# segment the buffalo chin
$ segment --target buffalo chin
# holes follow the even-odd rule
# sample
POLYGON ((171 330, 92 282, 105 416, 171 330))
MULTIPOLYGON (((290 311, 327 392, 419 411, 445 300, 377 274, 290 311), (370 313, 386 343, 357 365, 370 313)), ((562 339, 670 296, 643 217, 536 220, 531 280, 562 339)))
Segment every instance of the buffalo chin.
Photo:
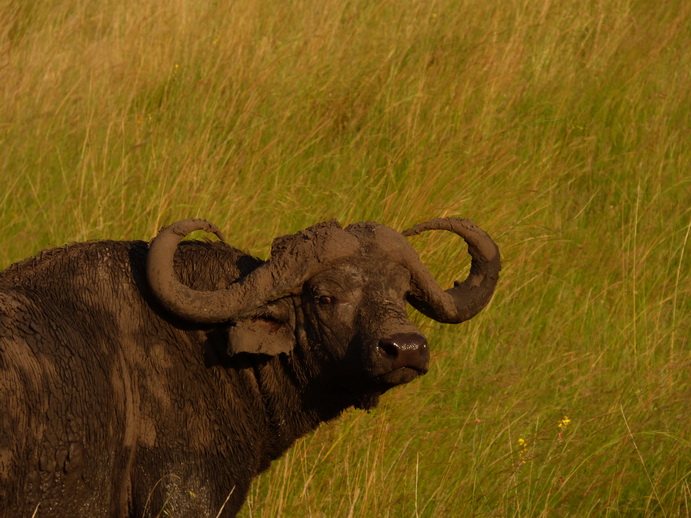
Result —
POLYGON ((355 408, 364 410, 368 411, 376 407, 379 402, 380 392, 375 392, 362 395, 358 398, 354 404, 355 408))
POLYGON ((412 368, 404 367, 387 373, 376 376, 374 379, 375 388, 359 396, 354 403, 355 408, 366 410, 370 410, 374 408, 378 405, 380 396, 390 389, 396 386, 408 383, 421 375, 425 373, 412 368))

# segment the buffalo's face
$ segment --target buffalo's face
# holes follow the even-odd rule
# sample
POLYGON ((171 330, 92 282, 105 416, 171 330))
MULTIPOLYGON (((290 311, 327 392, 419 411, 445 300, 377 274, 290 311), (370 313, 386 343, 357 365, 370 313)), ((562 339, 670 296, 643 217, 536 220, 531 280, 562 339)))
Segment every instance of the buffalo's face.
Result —
POLYGON ((410 273, 405 267, 387 260, 377 261, 344 262, 315 276, 306 283, 303 292, 302 305, 305 317, 305 327, 310 339, 312 354, 320 356, 322 361, 335 366, 340 383, 378 395, 394 386, 409 382, 428 371, 429 351, 426 339, 409 320, 406 313, 406 295, 410 288, 410 273))
POLYGON ((406 301, 426 316, 440 322, 457 324, 471 318, 487 305, 493 294, 501 267, 499 251, 489 236, 471 221, 455 218, 439 218, 416 225, 401 233, 374 222, 353 223, 344 229, 337 221, 322 222, 294 234, 275 238, 268 261, 252 260, 253 268, 227 285, 210 291, 194 289, 180 282, 175 275, 175 250, 183 236, 195 230, 205 230, 223 237, 215 226, 203 220, 183 220, 163 229, 151 243, 148 251, 146 276, 152 293, 167 312, 186 321, 202 324, 228 324, 228 354, 292 355, 294 381, 301 384, 312 380, 315 388, 341 387, 348 393, 362 396, 355 404, 368 405, 389 388, 410 381, 428 369, 429 355, 426 340, 406 317, 406 301), (469 275, 446 290, 439 286, 406 238, 434 230, 450 231, 465 240, 472 260, 469 275))

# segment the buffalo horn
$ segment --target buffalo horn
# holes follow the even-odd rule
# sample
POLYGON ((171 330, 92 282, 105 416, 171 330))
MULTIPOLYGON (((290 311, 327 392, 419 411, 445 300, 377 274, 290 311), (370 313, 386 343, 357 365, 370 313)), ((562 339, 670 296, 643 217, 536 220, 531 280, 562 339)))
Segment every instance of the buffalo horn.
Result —
POLYGON ((447 290, 442 289, 421 262, 416 261, 408 266, 412 274, 412 289, 408 296, 410 304, 427 316, 435 320, 446 323, 460 323, 473 317, 489 303, 496 285, 501 267, 499 250, 490 237, 474 223, 468 219, 448 218, 441 218, 418 224, 402 233, 408 238, 429 230, 444 230, 452 232, 463 238, 468 245, 468 251, 472 259, 469 275, 463 282, 456 281, 453 287, 447 290))
POLYGON ((319 224, 294 234, 275 239, 272 245, 271 258, 249 274, 233 283, 226 288, 213 291, 198 291, 182 284, 174 273, 174 255, 179 242, 188 234, 197 230, 211 232, 222 238, 216 226, 204 220, 190 219, 176 222, 162 229, 150 244, 147 256, 147 278, 153 293, 168 311, 177 316, 193 322, 209 324, 234 321, 268 302, 299 292, 304 282, 330 262, 352 254, 359 245, 334 221, 319 224))

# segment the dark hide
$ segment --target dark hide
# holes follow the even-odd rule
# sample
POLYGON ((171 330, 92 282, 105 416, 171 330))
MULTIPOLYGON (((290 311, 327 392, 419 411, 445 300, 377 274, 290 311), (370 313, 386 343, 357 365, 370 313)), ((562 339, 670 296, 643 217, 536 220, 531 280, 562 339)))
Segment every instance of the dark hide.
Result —
MULTIPOLYGON (((405 299, 411 277, 406 268, 366 249, 307 280, 300 292, 273 302, 234 323, 197 326, 168 314, 150 294, 145 277, 146 242, 101 242, 73 244, 16 264, 0 274, 0 512, 3 518, 39 516, 82 517, 157 516, 165 506, 172 516, 198 517, 235 515, 244 500, 251 480, 303 435, 352 406, 373 408, 380 394, 427 371, 426 349, 406 366, 377 347, 381 339, 393 336, 422 337, 406 317, 405 299)), ((182 242, 176 254, 175 271, 183 283, 197 290, 215 290, 229 285, 264 263, 222 243, 182 242)))

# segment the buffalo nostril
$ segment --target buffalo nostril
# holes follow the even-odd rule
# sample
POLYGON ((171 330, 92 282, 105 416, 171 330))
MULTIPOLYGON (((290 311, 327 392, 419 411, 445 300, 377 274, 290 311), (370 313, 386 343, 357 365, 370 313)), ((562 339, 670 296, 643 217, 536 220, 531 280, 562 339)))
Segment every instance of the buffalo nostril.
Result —
POLYGON ((398 356, 399 350, 398 345, 394 341, 387 339, 382 339, 379 343, 378 348, 381 355, 394 361, 398 356))

